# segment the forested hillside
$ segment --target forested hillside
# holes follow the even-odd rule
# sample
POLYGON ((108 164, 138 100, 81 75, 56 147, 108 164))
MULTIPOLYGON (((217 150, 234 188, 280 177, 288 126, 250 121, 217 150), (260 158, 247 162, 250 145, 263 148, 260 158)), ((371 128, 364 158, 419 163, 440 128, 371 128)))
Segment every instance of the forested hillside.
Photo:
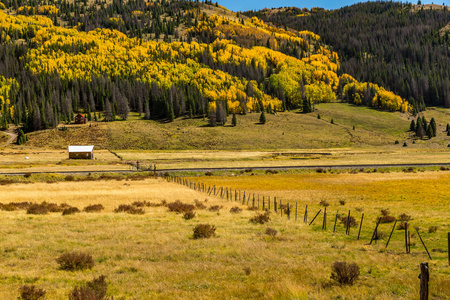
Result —
POLYGON ((449 30, 442 30, 450 21, 450 13, 447 7, 437 6, 427 6, 378 1, 362 3, 332 11, 326 11, 322 9, 313 9, 287 8, 254 12, 246 12, 246 16, 254 16, 282 27, 286 26, 299 30, 310 30, 321 36, 324 43, 329 45, 341 56, 341 72, 350 74, 360 81, 369 81, 388 88, 406 99, 415 106, 415 110, 424 109, 424 105, 437 105, 450 107, 450 45, 449 30))
POLYGON ((66 2, 36 2, 4 1, 5 9, 0 15, 0 89, 1 127, 6 128, 10 122, 21 125, 26 132, 55 127, 61 122, 71 122, 76 111, 86 113, 89 119, 100 121, 113 121, 117 119, 127 119, 130 110, 138 112, 143 118, 171 121, 178 117, 208 117, 212 126, 223 124, 227 114, 265 111, 271 113, 282 110, 300 108, 305 112, 310 112, 314 103, 333 101, 341 97, 357 105, 366 105, 390 111, 408 111, 411 107, 406 100, 376 84, 359 82, 350 75, 339 72, 340 64, 338 55, 321 42, 321 38, 312 32, 278 29, 267 25, 257 18, 223 17, 209 13, 208 7, 218 8, 212 4, 186 1, 163 1, 148 2, 141 0, 122 1, 114 0, 109 3, 97 1, 90 5, 86 1, 76 5, 66 2))

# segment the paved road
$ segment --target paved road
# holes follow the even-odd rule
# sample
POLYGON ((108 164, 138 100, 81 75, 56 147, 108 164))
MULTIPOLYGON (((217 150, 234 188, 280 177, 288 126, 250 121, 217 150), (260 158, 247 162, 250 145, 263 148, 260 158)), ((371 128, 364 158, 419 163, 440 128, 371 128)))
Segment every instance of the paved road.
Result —
MULTIPOLYGON (((260 167, 248 167, 226 168, 198 168, 176 169, 157 169, 157 173, 194 172, 202 173, 206 172, 229 171, 243 171, 251 169, 252 170, 275 170, 282 171, 282 170, 309 169, 374 169, 398 167, 398 168, 421 167, 450 167, 450 163, 433 163, 431 164, 371 164, 349 165, 336 165, 332 166, 328 165, 295 166, 282 166, 260 167)), ((110 173, 134 173, 134 170, 100 170, 98 171, 93 170, 89 171, 65 171, 43 172, 34 172, 12 173, 0 173, 2 175, 23 175, 27 173, 36 174, 67 174, 65 175, 75 174, 110 173)), ((153 170, 149 170, 151 173, 153 170)))

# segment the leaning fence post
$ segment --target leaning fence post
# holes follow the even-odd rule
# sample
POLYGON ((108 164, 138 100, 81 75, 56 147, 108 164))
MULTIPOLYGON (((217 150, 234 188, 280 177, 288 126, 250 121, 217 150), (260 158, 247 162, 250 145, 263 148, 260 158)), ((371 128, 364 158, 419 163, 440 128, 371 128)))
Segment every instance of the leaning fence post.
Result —
POLYGON ((397 219, 394 223, 392 230, 389 236, 388 240, 386 244, 386 248, 387 248, 393 233, 397 222, 397 219))
POLYGON ((321 212, 321 208, 309 224, 309 226, 310 226, 319 214, 321 212))
POLYGON ((432 258, 422 238, 421 237, 421 236, 419 232, 418 228, 415 228, 420 239, 431 261, 432 259, 432 258))
POLYGON ((360 239, 360 235, 363 221, 364 215, 364 213, 362 213, 361 221, 360 222, 360 226, 358 234, 358 239, 357 237, 358 241, 360 239))
POLYGON ((420 267, 421 272, 419 276, 420 282, 420 300, 428 300, 428 290, 429 274, 429 270, 428 263, 422 263, 421 262, 420 267))
POLYGON ((374 231, 370 242, 369 245, 372 244, 372 243, 374 239, 377 234, 377 229, 380 223, 381 219, 381 217, 379 217, 377 224, 374 231))

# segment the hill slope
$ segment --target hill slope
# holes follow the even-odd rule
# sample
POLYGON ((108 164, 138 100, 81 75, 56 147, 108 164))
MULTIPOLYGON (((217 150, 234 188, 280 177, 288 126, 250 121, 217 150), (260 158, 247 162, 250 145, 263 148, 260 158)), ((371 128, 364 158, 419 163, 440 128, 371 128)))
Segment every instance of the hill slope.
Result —
POLYGON ((373 82, 388 88, 415 104, 415 110, 423 109, 424 105, 439 105, 450 107, 450 44, 448 32, 439 31, 450 22, 450 10, 446 7, 435 5, 422 6, 392 2, 381 2, 377 1, 358 4, 331 11, 317 10, 309 11, 305 9, 289 8, 246 13, 247 16, 256 16, 268 22, 272 22, 280 26, 287 26, 295 29, 310 30, 323 37, 323 42, 331 46, 342 57, 341 70, 354 76, 357 80, 373 82))

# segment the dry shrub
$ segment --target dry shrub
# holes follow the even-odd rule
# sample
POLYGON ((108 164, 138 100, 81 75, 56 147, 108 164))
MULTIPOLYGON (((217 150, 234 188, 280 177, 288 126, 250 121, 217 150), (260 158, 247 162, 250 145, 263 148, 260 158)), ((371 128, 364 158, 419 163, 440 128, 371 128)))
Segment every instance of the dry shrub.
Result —
POLYGON ((346 204, 346 201, 344 200, 339 200, 339 204, 343 206, 344 205, 346 204))
POLYGON ((381 212, 382 216, 387 216, 389 213, 389 209, 382 209, 381 212))
POLYGON ((215 232, 216 228, 214 225, 204 224, 199 224, 194 228, 193 237, 194 239, 207 238, 209 238, 215 235, 215 232))
POLYGON ((276 170, 267 169, 265 172, 267 174, 278 174, 278 171, 276 170))
POLYGON ((91 255, 86 253, 80 252, 66 252, 57 258, 56 261, 60 266, 60 269, 63 270, 73 271, 87 269, 91 269, 94 265, 94 261, 91 255))
POLYGON ((7 204, 4 204, 0 203, 0 209, 2 210, 9 211, 13 211, 21 209, 28 209, 29 206, 33 204, 34 203, 26 202, 11 202, 7 204))
POLYGON ((76 213, 78 213, 81 211, 77 208, 75 207, 69 207, 71 208, 67 208, 63 210, 62 215, 65 216, 63 215, 68 215, 76 213))
POLYGON ((393 216, 385 215, 381 217, 380 222, 381 223, 391 223, 395 221, 397 219, 393 216))
POLYGON ((255 211, 259 210, 257 207, 253 206, 249 206, 248 205, 247 210, 251 211, 255 211))
POLYGON ((277 234, 278 233, 277 230, 276 230, 272 228, 268 227, 265 232, 266 234, 272 237, 275 237, 277 234))
POLYGON ((429 226, 428 233, 435 233, 437 231, 438 227, 436 226, 431 226, 430 228, 429 226))
POLYGON ((340 216, 339 218, 341 222, 342 222, 345 227, 347 227, 347 222, 349 222, 349 227, 356 227, 358 226, 358 222, 356 220, 353 216, 350 216, 348 219, 348 216, 340 216))
POLYGON ((214 173, 210 171, 206 171, 208 172, 205 172, 205 176, 212 176, 213 174, 214 173))
POLYGON ((269 222, 270 221, 269 212, 267 211, 263 214, 258 214, 250 219, 250 222, 254 224, 264 224, 269 222))
POLYGON ((65 181, 74 181, 75 179, 73 175, 69 175, 65 176, 65 181))
POLYGON ((411 216, 404 213, 400 215, 398 219, 403 222, 408 221, 410 221, 412 219, 411 216))
POLYGON ((144 209, 135 207, 131 205, 118 205, 120 206, 113 211, 117 213, 121 212, 125 212, 131 214, 144 214, 145 212, 145 210, 144 209))
POLYGON ((215 205, 211 206, 210 206, 208 210, 214 212, 219 212, 221 208, 222 210, 223 206, 215 205))
POLYGON ((20 290, 20 296, 17 298, 20 300, 35 300, 44 299, 45 297, 46 291, 43 289, 37 288, 36 286, 32 285, 24 285, 20 287, 19 292, 20 290))
POLYGON ((195 200, 195 206, 196 208, 201 210, 206 209, 206 207, 203 203, 196 199, 195 200))
POLYGON ((27 208, 27 214, 33 214, 40 215, 47 214, 49 211, 47 207, 45 206, 40 205, 40 204, 35 203, 31 205, 27 208))
POLYGON ((242 212, 242 208, 235 206, 236 207, 233 207, 230 209, 230 213, 238 213, 242 212))
POLYGON ((250 173, 254 170, 252 168, 248 168, 244 170, 245 171, 243 172, 250 173))
POLYGON ((91 282, 87 282, 85 286, 77 286, 70 292, 69 296, 69 300, 102 300, 113 299, 106 296, 107 292, 107 283, 105 280, 105 276, 102 275, 97 278, 94 278, 91 282))
POLYGON ((326 207, 330 206, 329 205, 329 203, 325 200, 321 200, 319 204, 320 205, 326 207))
POLYGON ((322 168, 317 168, 316 171, 318 173, 326 173, 326 170, 322 168))
POLYGON ((189 211, 193 211, 195 208, 195 206, 191 204, 187 204, 180 202, 182 201, 177 200, 177 201, 170 203, 166 204, 169 209, 169 211, 172 211, 178 213, 184 213, 189 211))
POLYGON ((104 208, 102 204, 93 204, 95 205, 90 205, 86 206, 83 210, 86 212, 99 212, 103 210, 104 208))
POLYGON ((350 263, 337 261, 333 263, 332 268, 331 279, 335 280, 336 281, 342 285, 345 284, 351 285, 359 278, 360 272, 359 266, 355 263, 350 263))
POLYGON ((32 173, 30 172, 28 172, 23 175, 25 176, 23 177, 28 178, 32 176, 32 173))
POLYGON ((183 216, 184 219, 187 220, 193 219, 195 216, 196 215, 195 212, 191 211, 187 211, 189 212, 185 212, 183 216))
POLYGON ((246 267, 242 270, 244 270, 244 272, 248 277, 251 273, 251 268, 250 267, 246 267))
POLYGON ((397 229, 401 230, 405 230, 407 225, 407 222, 403 221, 399 223, 397 227, 397 229))

